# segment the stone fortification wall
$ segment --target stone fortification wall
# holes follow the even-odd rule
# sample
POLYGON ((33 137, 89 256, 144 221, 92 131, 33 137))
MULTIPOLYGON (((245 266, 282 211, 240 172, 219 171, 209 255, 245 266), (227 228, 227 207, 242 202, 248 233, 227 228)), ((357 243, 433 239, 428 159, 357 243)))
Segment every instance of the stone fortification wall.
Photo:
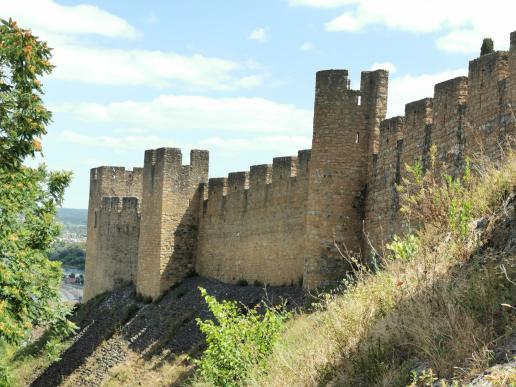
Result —
MULTIPOLYGON (((407 221, 399 213, 399 198, 395 187, 407 174, 405 166, 420 161, 425 169, 430 167, 430 147, 435 144, 437 150, 436 161, 437 172, 445 172, 455 176, 460 176, 464 168, 466 157, 470 159, 474 169, 481 164, 484 158, 496 160, 503 156, 504 147, 514 140, 516 135, 516 119, 513 106, 516 96, 516 33, 511 33, 511 48, 509 52, 500 51, 485 55, 470 61, 468 77, 458 77, 435 85, 433 98, 428 98, 406 104, 404 117, 397 117, 383 121, 381 126, 379 154, 372 164, 366 207, 365 224, 366 235, 376 250, 382 251, 384 242, 390 240, 393 235, 402 233, 408 226, 407 221)), ((365 251, 373 251, 365 239, 365 251)))
POLYGON ((310 150, 298 151, 298 157, 279 157, 274 159, 272 165, 260 165, 252 166, 249 172, 233 172, 226 178, 213 178, 202 186, 201 207, 199 227, 196 270, 199 274, 232 283, 244 280, 250 283, 259 282, 273 285, 300 284, 304 268, 304 254, 305 216, 308 191, 308 176, 310 156, 310 150))
POLYGON ((393 234, 400 233, 402 225, 402 219, 399 210, 399 198, 396 186, 400 184, 401 178, 403 146, 403 139, 404 117, 399 116, 381 121, 379 151, 370 176, 365 213, 364 236, 364 251, 375 249, 377 254, 383 254, 383 248, 382 241, 386 240, 393 234))
MULTIPOLYGON (((122 260, 126 258, 116 256, 116 250, 109 249, 109 254, 105 253, 104 248, 109 247, 105 244, 101 247, 102 242, 106 242, 109 246, 109 240, 104 239, 104 228, 100 227, 100 218, 103 206, 103 197, 116 197, 121 202, 126 202, 121 197, 131 197, 138 201, 142 196, 143 168, 135 168, 131 171, 121 167, 99 167, 90 170, 90 187, 88 213, 85 277, 85 285, 83 299, 85 301, 107 290, 112 290, 113 283, 107 276, 104 269, 108 260, 122 260)), ((139 227, 137 216, 132 216, 132 223, 129 225, 129 217, 125 218, 126 212, 131 212, 126 208, 123 219, 125 225, 139 227)), ((119 219, 114 217, 110 217, 116 226, 119 219)), ((129 268, 127 272, 123 277, 129 276, 129 268)), ((136 231, 130 235, 137 235, 136 231)), ((104 220, 106 214, 104 210, 104 220)))
POLYGON ((136 197, 103 197, 101 206, 97 214, 97 224, 93 226, 97 231, 98 236, 96 246, 95 256, 102 258, 98 260, 98 265, 95 269, 95 275, 97 282, 97 287, 94 295, 123 286, 134 281, 136 277, 140 223, 139 203, 136 197))
POLYGON ((466 157, 471 158, 475 169, 483 155, 498 161, 503 154, 504 146, 516 137, 516 31, 511 36, 510 52, 494 52, 470 61, 468 77, 458 77, 435 85, 433 97, 405 104, 405 116, 386 119, 388 75, 384 70, 362 72, 360 90, 350 90, 347 70, 319 71, 316 76, 312 151, 300 151, 297 157, 275 158, 272 165, 254 165, 249 172, 234 172, 226 178, 208 179, 208 151, 191 151, 189 165, 182 165, 181 151, 172 147, 146 151, 143 169, 130 171, 117 167, 102 167, 92 170, 89 201, 85 300, 122 282, 134 280, 135 246, 138 246, 136 280, 137 292, 153 298, 194 272, 228 282, 243 280, 277 285, 302 283, 309 288, 330 283, 342 277, 349 268, 335 246, 352 253, 367 255, 374 249, 381 254, 385 242, 408 229, 408 223, 400 214, 400 198, 396 188, 407 175, 405 166, 419 161, 425 170, 431 166, 431 147, 436 145, 439 170, 457 176, 463 169, 466 157))
POLYGON ((360 90, 350 90, 347 70, 328 70, 318 72, 316 76, 312 154, 310 166, 306 223, 304 285, 308 287, 312 287, 332 282, 343 275, 348 267, 335 246, 360 254, 362 246, 362 228, 364 213, 364 202, 367 189, 368 165, 371 161, 371 152, 376 151, 379 122, 386 117, 388 73, 382 69, 372 72, 362 72, 360 90))
POLYGON ((174 148, 161 148, 145 152, 143 176, 143 188, 141 226, 137 275, 137 292, 146 297, 155 298, 171 286, 181 281, 188 275, 194 272, 194 260, 197 238, 197 231, 199 212, 199 190, 200 184, 207 181, 209 156, 207 151, 195 150, 190 151, 190 165, 182 165, 182 154, 180 149, 174 148))

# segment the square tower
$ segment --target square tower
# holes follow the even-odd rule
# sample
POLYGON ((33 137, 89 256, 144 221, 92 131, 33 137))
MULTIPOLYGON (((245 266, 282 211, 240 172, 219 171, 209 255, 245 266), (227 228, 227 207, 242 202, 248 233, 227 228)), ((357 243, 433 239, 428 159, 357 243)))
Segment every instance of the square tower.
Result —
POLYGON ((362 246, 362 226, 364 215, 364 202, 367 189, 368 166, 372 161, 372 155, 377 149, 380 122, 385 118, 387 103, 388 71, 382 70, 362 72, 360 90, 350 90, 347 70, 326 70, 317 73, 314 113, 314 122, 306 222, 304 286, 310 288, 331 283, 342 277, 349 268, 335 246, 359 254, 362 246))

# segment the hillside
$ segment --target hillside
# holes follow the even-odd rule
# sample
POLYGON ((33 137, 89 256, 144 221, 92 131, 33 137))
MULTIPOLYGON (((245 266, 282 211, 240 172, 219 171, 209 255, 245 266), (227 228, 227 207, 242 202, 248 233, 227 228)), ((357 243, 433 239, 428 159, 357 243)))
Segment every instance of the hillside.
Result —
POLYGON ((57 219, 63 226, 61 233, 60 239, 67 242, 84 242, 86 238, 87 228, 87 209, 79 209, 63 208, 59 208, 57 214, 57 219))
POLYGON ((59 221, 65 225, 69 225, 86 226, 87 222, 87 209, 58 208, 57 217, 59 221))
POLYGON ((62 229, 60 234, 50 253, 50 259, 62 262, 63 267, 73 268, 83 270, 85 266, 85 247, 87 231, 87 209, 82 209, 58 208, 57 217, 58 222, 62 224, 62 229))
POLYGON ((483 165, 479 177, 473 179, 466 173, 461 181, 445 180, 442 184, 430 174, 416 184, 405 181, 404 208, 407 216, 420 223, 419 229, 387 246, 380 257, 366 265, 343 253, 343 258, 353 264, 353 273, 347 277, 338 289, 317 295, 315 304, 307 309, 307 297, 297 286, 267 288, 265 293, 260 287, 230 285, 200 277, 189 278, 153 303, 146 303, 136 297, 131 286, 101 295, 76 309, 74 319, 80 328, 77 334, 60 344, 60 360, 50 359, 41 348, 44 338, 23 350, 34 353, 32 357, 11 356, 11 367, 20 385, 45 386, 135 386, 206 385, 206 381, 195 375, 196 364, 192 359, 200 356, 207 347, 194 319, 211 317, 197 287, 202 287, 221 300, 237 300, 252 308, 263 297, 275 303, 281 297, 288 299, 288 306, 298 311, 286 324, 281 336, 266 359, 243 372, 235 385, 270 386, 307 386, 318 385, 341 386, 430 386, 439 379, 441 385, 512 386, 516 383, 516 158, 512 153, 503 161, 501 169, 483 165))
POLYGON ((129 386, 146 385, 151 386, 168 385, 181 382, 192 374, 193 365, 188 356, 197 356, 203 347, 203 337, 196 325, 195 318, 199 316, 205 318, 210 315, 197 287, 201 286, 219 298, 239 301, 251 308, 264 298, 274 303, 286 298, 290 308, 303 306, 304 295, 302 289, 295 287, 269 287, 266 292, 260 287, 230 285, 200 277, 193 277, 166 293, 161 299, 149 304, 135 297, 133 287, 129 286, 95 298, 75 311, 74 320, 79 327, 77 335, 65 344, 66 349, 61 355, 61 359, 48 366, 44 355, 17 365, 16 373, 22 385, 41 386, 57 386, 62 380, 66 386, 93 386, 108 385, 129 386))

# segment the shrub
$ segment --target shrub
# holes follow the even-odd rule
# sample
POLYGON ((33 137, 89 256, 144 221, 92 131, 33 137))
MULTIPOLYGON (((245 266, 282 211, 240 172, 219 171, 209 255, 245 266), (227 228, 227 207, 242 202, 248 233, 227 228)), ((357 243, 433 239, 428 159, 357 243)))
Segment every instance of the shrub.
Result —
POLYGON ((14 385, 14 381, 12 377, 9 369, 6 365, 1 362, 0 363, 0 387, 9 387, 14 385))
POLYGON ((45 343, 44 350, 45 354, 46 354, 51 362, 55 362, 60 360, 60 357, 62 349, 62 344, 60 340, 56 338, 51 338, 45 343))
POLYGON ((430 152, 431 164, 429 170, 425 171, 421 163, 417 163, 413 166, 407 166, 408 178, 403 179, 403 185, 398 187, 403 204, 401 211, 407 216, 408 220, 426 228, 449 231, 452 235, 461 239, 465 238, 469 230, 469 226, 472 219, 473 207, 471 191, 472 185, 469 159, 467 161, 462 176, 455 178, 445 173, 439 173, 439 168, 436 164, 437 147, 432 146, 430 152))
POLYGON ((208 305, 216 321, 196 319, 197 324, 206 337, 207 348, 198 362, 198 373, 203 380, 213 385, 220 386, 229 386, 238 385, 247 375, 251 367, 263 362, 271 352, 284 326, 284 322, 288 316, 283 307, 276 307, 272 308, 264 306, 264 314, 259 313, 257 308, 251 309, 244 308, 243 312, 237 303, 229 301, 218 302, 213 296, 208 295, 205 289, 199 288, 203 297, 208 305))
POLYGON ((392 242, 386 245, 387 250, 391 252, 390 258, 403 261, 409 261, 413 259, 416 255, 418 251, 419 247, 419 240, 414 234, 409 234, 403 239, 395 235, 392 242))
POLYGON ((483 41, 480 54, 481 56, 494 52, 494 44, 492 39, 490 38, 484 38, 483 41))

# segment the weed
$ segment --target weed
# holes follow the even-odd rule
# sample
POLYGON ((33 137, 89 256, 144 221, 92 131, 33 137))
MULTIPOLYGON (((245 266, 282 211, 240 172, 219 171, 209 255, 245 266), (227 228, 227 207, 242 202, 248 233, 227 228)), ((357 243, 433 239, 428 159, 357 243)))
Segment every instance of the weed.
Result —
POLYGON ((217 321, 196 319, 200 329, 206 336, 207 347, 201 358, 197 363, 199 367, 198 372, 201 378, 212 385, 221 386, 229 386, 238 385, 246 376, 251 367, 262 362, 271 351, 278 338, 288 314, 281 306, 273 308, 264 307, 264 314, 258 313, 257 308, 247 309, 243 312, 236 302, 224 301, 220 303, 212 296, 208 295, 205 289, 200 288, 201 293, 217 321))
POLYGON ((386 245, 387 250, 392 253, 388 256, 389 258, 407 262, 413 259, 416 255, 419 249, 419 240, 414 234, 410 234, 405 237, 401 238, 396 235, 394 235, 392 242, 386 245))

